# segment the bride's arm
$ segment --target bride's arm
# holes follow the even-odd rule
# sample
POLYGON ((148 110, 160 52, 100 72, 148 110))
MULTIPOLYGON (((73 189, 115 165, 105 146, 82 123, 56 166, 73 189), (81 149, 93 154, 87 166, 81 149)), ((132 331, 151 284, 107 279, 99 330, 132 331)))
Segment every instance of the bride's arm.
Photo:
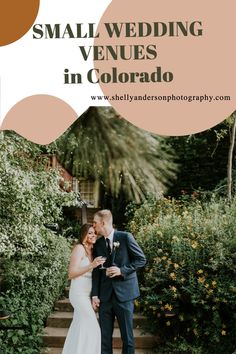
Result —
POLYGON ((85 255, 85 251, 82 245, 81 246, 80 244, 75 246, 72 252, 68 271, 68 277, 70 280, 74 278, 78 277, 82 275, 96 267, 102 263, 100 259, 102 257, 98 257, 93 260, 93 262, 85 266, 81 266, 81 262, 85 255))

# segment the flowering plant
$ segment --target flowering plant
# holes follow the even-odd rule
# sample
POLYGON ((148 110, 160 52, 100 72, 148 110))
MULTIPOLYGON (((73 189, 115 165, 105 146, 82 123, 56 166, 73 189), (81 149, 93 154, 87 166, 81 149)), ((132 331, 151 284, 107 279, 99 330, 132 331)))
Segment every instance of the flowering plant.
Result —
POLYGON ((150 320, 151 330, 162 338, 163 344, 160 354, 177 352, 196 354, 219 354, 224 353, 231 354, 236 353, 235 334, 236 290, 235 263, 236 227, 235 223, 236 211, 236 198, 229 204, 222 199, 217 200, 213 199, 207 202, 195 200, 187 203, 168 199, 154 201, 150 199, 135 211, 133 218, 128 226, 146 255, 148 262, 143 273, 139 273, 139 278, 141 293, 139 304, 141 310, 150 320))

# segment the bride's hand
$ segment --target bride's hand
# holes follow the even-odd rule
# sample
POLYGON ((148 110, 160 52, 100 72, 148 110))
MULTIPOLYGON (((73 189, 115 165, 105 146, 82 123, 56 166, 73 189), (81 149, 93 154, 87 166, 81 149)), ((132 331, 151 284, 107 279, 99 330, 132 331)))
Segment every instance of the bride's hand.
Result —
POLYGON ((103 264, 104 262, 104 257, 100 256, 98 257, 96 257, 91 264, 93 268, 99 267, 98 266, 103 264))
POLYGON ((95 312, 97 312, 99 308, 100 304, 100 299, 96 296, 95 295, 92 299, 92 306, 95 312))

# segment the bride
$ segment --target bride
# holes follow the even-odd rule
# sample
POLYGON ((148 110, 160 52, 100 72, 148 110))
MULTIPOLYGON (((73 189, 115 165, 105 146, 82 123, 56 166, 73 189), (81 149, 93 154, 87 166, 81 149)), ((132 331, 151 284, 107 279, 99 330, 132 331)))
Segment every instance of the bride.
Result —
POLYGON ((73 319, 66 338, 62 354, 100 354, 101 350, 101 337, 100 328, 94 311, 91 304, 91 300, 90 296, 92 284, 92 270, 96 267, 104 263, 104 258, 100 257, 92 258, 92 251, 93 245, 96 241, 95 231, 91 224, 84 224, 81 229, 79 243, 74 248, 71 255, 68 274, 71 281, 69 296, 70 301, 74 309, 73 319))

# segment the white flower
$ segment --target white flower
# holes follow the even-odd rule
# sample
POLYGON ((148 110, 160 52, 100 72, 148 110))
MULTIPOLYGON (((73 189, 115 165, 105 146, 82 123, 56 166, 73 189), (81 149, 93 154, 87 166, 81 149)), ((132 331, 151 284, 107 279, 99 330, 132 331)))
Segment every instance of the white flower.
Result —
POLYGON ((120 244, 120 243, 121 242, 117 241, 113 243, 113 247, 114 249, 119 248, 120 244))

